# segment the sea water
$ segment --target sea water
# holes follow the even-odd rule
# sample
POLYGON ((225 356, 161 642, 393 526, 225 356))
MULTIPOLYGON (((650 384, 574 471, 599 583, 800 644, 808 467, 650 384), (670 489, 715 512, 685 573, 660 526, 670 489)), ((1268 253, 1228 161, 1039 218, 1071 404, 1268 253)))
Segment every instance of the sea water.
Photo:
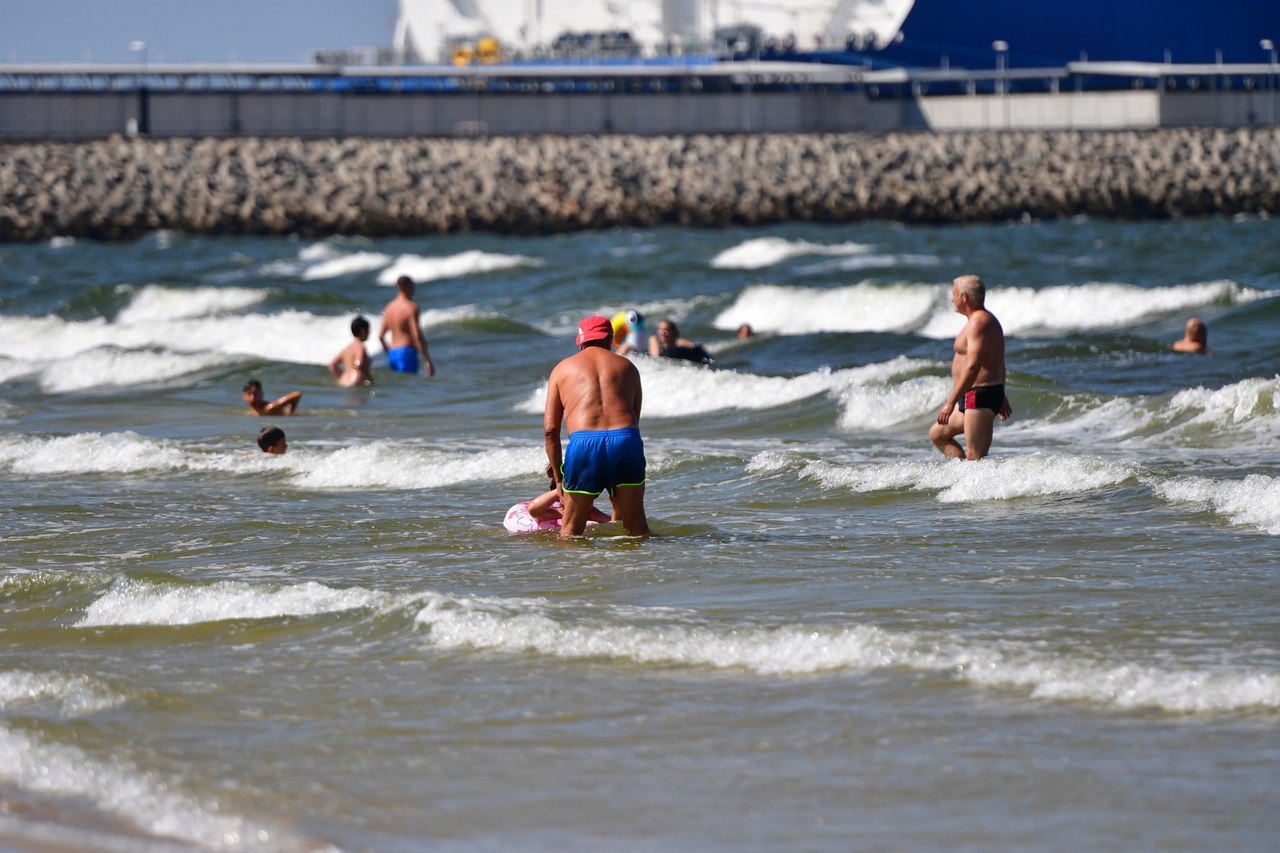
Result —
POLYGON ((529 238, 470 235, 377 240, 197 239, 163 232, 120 246, 68 240, 0 249, 0 848, 53 844, 92 850, 694 850, 1272 850, 1280 831, 1280 224, 1221 219, 1155 223, 1067 222, 932 229, 876 224, 709 231, 663 228, 529 238), (652 328, 664 317, 716 354, 715 368, 634 356, 643 381, 651 539, 631 539, 607 524, 579 542, 504 532, 505 509, 546 489, 541 418, 547 372, 570 353, 579 318, 634 308, 652 328), (1011 420, 996 426, 992 457, 976 464, 942 459, 926 433, 948 391, 952 339, 963 323, 948 300, 951 278, 978 272, 1007 334, 1011 420), (339 389, 326 370, 359 313, 375 324, 399 274, 414 276, 437 377, 390 374, 373 339, 374 388, 339 389), (239 388, 254 376, 272 397, 301 390, 284 457, 259 453, 239 388), (1191 314, 1207 320, 1212 356, 1185 356, 1169 350, 1191 314))

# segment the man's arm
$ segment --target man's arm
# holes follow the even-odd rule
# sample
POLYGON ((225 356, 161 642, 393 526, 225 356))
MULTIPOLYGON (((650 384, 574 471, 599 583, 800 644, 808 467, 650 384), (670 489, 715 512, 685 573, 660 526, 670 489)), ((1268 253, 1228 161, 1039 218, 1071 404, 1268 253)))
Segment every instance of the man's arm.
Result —
POLYGON ((285 414, 291 415, 295 412, 301 397, 301 391, 293 391, 268 404, 264 408, 264 414, 274 414, 278 410, 283 409, 285 414))
POLYGON ((955 375, 953 388, 944 405, 939 411, 937 422, 944 425, 949 419, 952 411, 964 394, 972 388, 981 370, 988 341, 987 324, 982 318, 972 318, 964 331, 966 349, 964 363, 959 373, 955 375))
POLYGON ((426 336, 421 326, 420 310, 415 306, 411 327, 411 334, 414 339, 414 344, 422 356, 428 377, 434 377, 435 369, 429 353, 426 336))
POLYGON ((346 354, 346 347, 331 360, 328 366, 331 373, 335 379, 340 379, 343 373, 342 368, 346 354))
POLYGON ((548 382, 547 397, 544 413, 544 443, 547 457, 551 467, 551 474, 557 490, 562 489, 561 475, 562 461, 561 427, 564 413, 564 406, 559 392, 557 370, 553 370, 548 382))
POLYGON ((390 334, 390 331, 385 310, 381 319, 381 323, 378 335, 378 341, 384 352, 389 352, 390 346, 387 338, 390 334))

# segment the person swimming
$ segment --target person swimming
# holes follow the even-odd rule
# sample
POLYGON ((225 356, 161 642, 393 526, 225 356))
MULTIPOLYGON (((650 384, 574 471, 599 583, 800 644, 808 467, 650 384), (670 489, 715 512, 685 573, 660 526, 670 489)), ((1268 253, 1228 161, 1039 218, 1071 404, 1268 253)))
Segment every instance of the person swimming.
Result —
POLYGON ((691 340, 680 337, 678 328, 672 319, 663 319, 658 325, 656 334, 649 337, 648 350, 651 356, 685 360, 705 365, 714 365, 715 360, 702 345, 691 340))

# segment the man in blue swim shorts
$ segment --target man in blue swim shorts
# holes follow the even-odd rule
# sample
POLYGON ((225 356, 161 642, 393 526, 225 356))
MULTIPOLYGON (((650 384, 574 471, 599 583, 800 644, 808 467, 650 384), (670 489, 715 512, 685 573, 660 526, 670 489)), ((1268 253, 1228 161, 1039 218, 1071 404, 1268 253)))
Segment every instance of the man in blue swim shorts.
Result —
POLYGON ((435 369, 429 354, 425 335, 421 329, 419 308, 413 300, 415 285, 409 276, 400 276, 396 283, 397 295, 384 309, 378 340, 387 354, 389 370, 398 372, 419 373, 419 353, 421 353, 429 377, 435 376, 435 369), (386 340, 390 334, 390 343, 386 340))
POLYGON ((643 504, 646 467, 643 444, 638 427, 642 401, 640 373, 631 361, 610 351, 613 333, 609 319, 594 315, 580 321, 576 341, 580 352, 561 361, 549 376, 544 417, 544 436, 547 454, 564 509, 560 537, 566 538, 583 534, 594 499, 603 491, 609 491, 613 505, 613 518, 621 521, 630 535, 642 536, 650 533, 643 504), (570 440, 562 458, 561 428, 563 423, 570 440))

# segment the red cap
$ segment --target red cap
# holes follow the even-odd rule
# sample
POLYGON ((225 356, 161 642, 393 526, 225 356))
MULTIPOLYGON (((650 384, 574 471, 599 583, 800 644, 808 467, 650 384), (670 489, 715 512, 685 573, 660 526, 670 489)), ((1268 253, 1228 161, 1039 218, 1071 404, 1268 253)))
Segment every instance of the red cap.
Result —
POLYGON ((579 347, 588 342, 612 338, 613 334, 612 326, 609 320, 601 316, 590 316, 583 319, 579 324, 576 342, 579 347))

